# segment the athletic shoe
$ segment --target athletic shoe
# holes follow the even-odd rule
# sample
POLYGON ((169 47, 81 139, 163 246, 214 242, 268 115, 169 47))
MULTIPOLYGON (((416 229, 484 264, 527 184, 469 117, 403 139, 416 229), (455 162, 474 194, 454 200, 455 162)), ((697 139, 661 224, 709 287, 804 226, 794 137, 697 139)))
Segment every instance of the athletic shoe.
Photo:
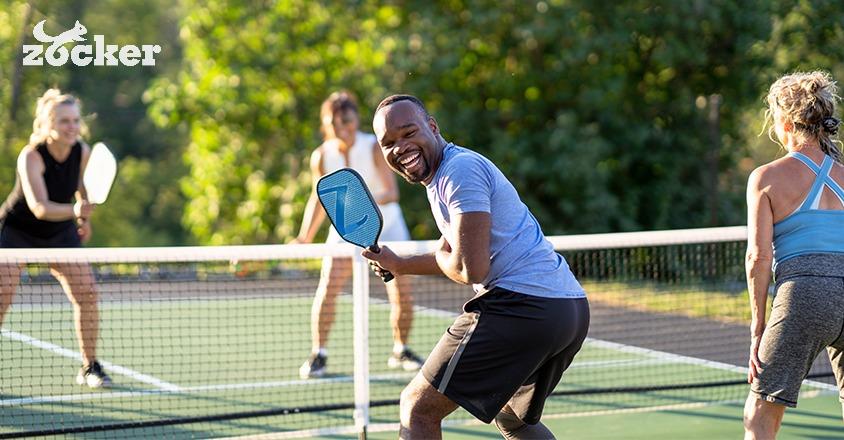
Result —
POLYGON ((425 361, 409 349, 405 348, 400 354, 394 353, 388 358, 388 368, 395 369, 401 368, 405 371, 418 371, 422 366, 425 361))
POLYGON ((317 378, 324 376, 326 372, 327 357, 325 355, 317 354, 311 354, 308 360, 300 367, 299 374, 302 379, 317 378))
POLYGON ((76 378, 77 385, 86 385, 91 388, 99 388, 103 387, 107 388, 111 386, 112 382, 110 378, 103 370, 99 362, 95 361, 87 367, 82 366, 76 378))

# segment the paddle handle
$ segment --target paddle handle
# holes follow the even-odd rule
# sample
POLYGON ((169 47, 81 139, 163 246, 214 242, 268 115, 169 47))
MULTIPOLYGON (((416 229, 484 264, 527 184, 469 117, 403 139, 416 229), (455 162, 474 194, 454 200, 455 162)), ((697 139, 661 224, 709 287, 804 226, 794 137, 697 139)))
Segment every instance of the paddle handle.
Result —
MULTIPOLYGON (((386 283, 394 279, 394 275, 390 272, 385 270, 382 270, 380 276, 383 282, 386 283)), ((380 253, 380 248, 377 243, 369 247, 368 249, 374 253, 380 253)))

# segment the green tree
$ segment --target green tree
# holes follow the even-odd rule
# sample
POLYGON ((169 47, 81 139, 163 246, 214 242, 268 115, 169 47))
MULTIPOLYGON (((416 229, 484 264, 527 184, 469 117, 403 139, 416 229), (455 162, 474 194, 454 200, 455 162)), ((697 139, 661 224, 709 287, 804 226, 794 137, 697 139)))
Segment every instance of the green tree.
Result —
POLYGON ((55 86, 79 97, 83 103, 83 116, 90 127, 89 143, 104 141, 114 152, 120 161, 115 194, 133 194, 131 199, 112 197, 95 215, 92 245, 113 245, 180 244, 189 240, 178 220, 185 198, 178 189, 178 181, 185 169, 179 166, 183 136, 176 130, 163 130, 154 125, 148 117, 142 96, 151 80, 177 66, 181 56, 177 35, 178 9, 163 1, 119 0, 100 1, 70 0, 59 2, 37 1, 11 1, 8 9, 0 9, 0 62, 4 71, 0 78, 0 133, 4 139, 0 172, 7 177, 0 180, 0 190, 5 196, 14 184, 15 157, 28 140, 36 100, 47 88, 55 86), (159 44, 163 47, 155 68, 75 66, 69 63, 61 67, 26 67, 21 65, 21 43, 33 44, 32 27, 45 19, 45 31, 53 36, 69 28, 78 20, 86 26, 88 39, 97 34, 103 34, 109 44, 159 44), (139 170, 147 170, 144 179, 138 178, 139 170), (132 26, 119 26, 125 20, 132 20, 132 26))
POLYGON ((21 149, 28 141, 31 132, 35 101, 44 91, 41 85, 60 82, 66 77, 65 72, 53 70, 35 70, 27 69, 22 66, 22 44, 27 35, 25 28, 31 28, 37 15, 36 9, 27 2, 14 0, 7 3, 7 7, 0 9, 0 143, 0 177, 0 195, 5 196, 14 186, 16 158, 21 149))
MULTIPOLYGON (((782 70, 804 66, 840 71, 842 25, 831 2, 701 1, 635 0, 609 5, 584 1, 402 1, 386 6, 374 1, 316 3, 291 0, 269 4, 220 0, 208 2, 185 1, 181 35, 185 48, 182 72, 157 82, 149 92, 154 118, 160 125, 187 127, 191 141, 184 158, 190 173, 181 182, 189 202, 182 221, 201 244, 269 242, 294 236, 310 181, 306 167, 307 155, 318 142, 318 103, 336 88, 352 89, 362 100, 366 122, 378 101, 389 93, 406 92, 422 97, 438 120, 447 138, 487 155, 507 173, 548 233, 588 232, 690 227, 741 223, 744 217, 743 186, 757 146, 767 142, 755 136, 761 120, 759 95, 782 70)), ((403 204, 415 238, 430 238, 436 235, 423 192, 403 185, 403 204)))
POLYGON ((452 2, 436 8, 406 7, 394 36, 400 47, 392 65, 398 73, 394 89, 419 90, 453 140, 480 150, 503 168, 548 232, 557 233, 702 226, 734 221, 734 206, 708 196, 722 191, 718 177, 740 152, 731 143, 738 135, 733 113, 758 96, 752 74, 766 59, 755 45, 766 37, 770 27, 763 2, 690 2, 630 1, 608 6, 591 2, 452 2), (437 22, 429 29, 413 25, 437 22), (719 105, 712 117, 712 105, 719 105))
POLYGON ((190 132, 190 143, 184 156, 190 173, 181 182, 188 200, 183 219, 193 236, 202 244, 266 243, 294 235, 310 184, 306 163, 309 153, 318 143, 318 108, 322 99, 338 87, 371 93, 379 88, 379 72, 386 59, 377 37, 378 17, 391 14, 369 2, 352 9, 339 2, 325 5, 320 2, 290 0, 269 5, 243 1, 185 1, 186 14, 180 30, 186 50, 183 70, 176 78, 162 79, 148 93, 153 102, 152 113, 159 123, 167 125, 187 124, 190 132))

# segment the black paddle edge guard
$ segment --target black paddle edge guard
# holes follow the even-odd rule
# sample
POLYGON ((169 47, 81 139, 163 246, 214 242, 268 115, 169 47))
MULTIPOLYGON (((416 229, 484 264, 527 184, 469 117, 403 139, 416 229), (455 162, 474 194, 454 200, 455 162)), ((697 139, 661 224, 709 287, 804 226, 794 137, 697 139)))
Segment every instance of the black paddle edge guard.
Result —
MULTIPOLYGON (((132 422, 31 431, 8 433, 0 433, 0 439, 5 439, 85 433, 135 429, 188 424, 274 416, 320 412, 335 410, 355 410, 355 404, 349 402, 343 404, 325 405, 294 408, 279 408, 256 411, 249 411, 214 415, 132 422)), ((730 380, 698 383, 655 386, 600 388, 560 391, 551 393, 551 397, 583 395, 665 391, 730 386, 747 385, 746 380, 730 380)), ((378 407, 399 405, 399 399, 369 401, 369 407, 378 407)), ((832 372, 807 375, 806 379, 828 378, 834 376, 832 372)))

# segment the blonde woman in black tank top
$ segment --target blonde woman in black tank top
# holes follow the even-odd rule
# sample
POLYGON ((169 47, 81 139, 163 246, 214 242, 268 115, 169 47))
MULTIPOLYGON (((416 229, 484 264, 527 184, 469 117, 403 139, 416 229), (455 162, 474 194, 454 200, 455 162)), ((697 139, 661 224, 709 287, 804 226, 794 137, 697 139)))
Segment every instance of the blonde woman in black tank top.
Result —
MULTIPOLYGON (((90 148, 81 139, 80 134, 85 128, 81 121, 79 101, 74 97, 51 88, 38 101, 30 143, 23 148, 17 159, 15 188, 0 209, 0 248, 38 248, 79 247, 90 237, 91 231, 89 219, 94 207, 87 200, 81 177, 90 154, 90 148)), ((97 295, 93 274, 89 265, 84 263, 56 263, 50 265, 51 273, 59 282, 73 306, 75 326, 83 364, 76 378, 78 384, 96 388, 109 386, 112 382, 96 359, 96 348, 99 330, 97 295)), ((13 299, 22 267, 8 264, 0 264, 0 324, 13 299)))

